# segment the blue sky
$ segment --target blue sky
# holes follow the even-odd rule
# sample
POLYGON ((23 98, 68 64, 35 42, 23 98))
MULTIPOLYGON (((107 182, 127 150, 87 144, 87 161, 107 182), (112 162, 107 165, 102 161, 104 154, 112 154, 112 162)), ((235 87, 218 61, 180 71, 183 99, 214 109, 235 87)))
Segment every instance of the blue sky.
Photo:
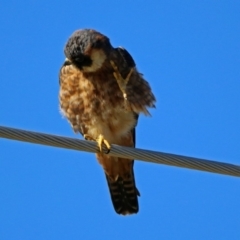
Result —
MULTIPOLYGON (((124 46, 133 56, 139 69, 150 83, 157 98, 157 108, 152 110, 152 118, 141 116, 137 128, 137 147, 147 149, 227 162, 240 165, 240 95, 240 1, 149 1, 99 1, 95 0, 83 1, 22 1, 10 0, 0 2, 0 55, 2 60, 0 66, 1 75, 0 88, 0 125, 78 138, 71 129, 67 121, 59 114, 58 99, 58 75, 59 69, 64 60, 63 47, 72 32, 82 28, 93 28, 108 36, 114 46, 124 46)), ((4 240, 97 239, 240 239, 240 179, 232 177, 136 161, 135 174, 137 185, 141 193, 140 202, 140 211, 137 215, 125 217, 117 215, 113 210, 104 175, 93 154, 67 150, 0 139, 0 239, 4 240)))

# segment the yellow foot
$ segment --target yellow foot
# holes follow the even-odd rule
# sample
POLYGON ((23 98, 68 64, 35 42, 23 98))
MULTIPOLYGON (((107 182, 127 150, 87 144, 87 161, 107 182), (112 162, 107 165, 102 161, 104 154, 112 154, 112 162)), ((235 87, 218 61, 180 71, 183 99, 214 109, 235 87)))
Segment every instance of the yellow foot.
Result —
POLYGON ((109 143, 104 137, 101 133, 96 140, 97 141, 100 152, 102 152, 102 146, 104 143, 107 149, 106 155, 107 154, 110 152, 111 147, 109 143))
POLYGON ((96 141, 98 143, 99 151, 102 152, 103 152, 102 145, 104 144, 106 146, 107 150, 106 154, 108 154, 110 151, 111 147, 109 143, 105 138, 104 140, 104 136, 101 134, 99 135, 97 139, 95 139, 91 136, 87 134, 84 134, 83 136, 85 140, 96 141))
POLYGON ((120 89, 122 91, 124 99, 127 100, 127 98, 126 87, 131 76, 133 72, 134 68, 131 68, 131 69, 126 78, 124 79, 120 73, 117 66, 116 65, 113 61, 110 61, 111 64, 114 70, 113 74, 115 78, 116 79, 120 89))

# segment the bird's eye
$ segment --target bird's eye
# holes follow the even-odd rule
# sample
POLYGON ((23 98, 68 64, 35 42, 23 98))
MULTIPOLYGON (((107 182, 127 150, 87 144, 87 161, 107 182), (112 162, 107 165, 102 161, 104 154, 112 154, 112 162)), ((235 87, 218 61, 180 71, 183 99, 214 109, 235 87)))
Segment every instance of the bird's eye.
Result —
POLYGON ((80 54, 76 57, 75 56, 75 61, 79 63, 83 62, 84 60, 84 55, 80 54))
POLYGON ((102 44, 101 40, 96 40, 98 41, 95 41, 92 45, 93 48, 100 48, 102 44))
POLYGON ((77 46, 75 50, 75 53, 76 55, 81 53, 81 49, 80 46, 77 46))

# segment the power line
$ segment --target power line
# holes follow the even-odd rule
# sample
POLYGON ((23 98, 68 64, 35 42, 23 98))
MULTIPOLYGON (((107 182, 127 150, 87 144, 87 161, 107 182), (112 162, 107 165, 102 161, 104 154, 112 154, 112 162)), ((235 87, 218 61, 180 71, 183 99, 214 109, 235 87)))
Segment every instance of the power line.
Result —
MULTIPOLYGON (((240 166, 227 163, 213 161, 178 155, 153 151, 134 148, 124 147, 117 145, 111 144, 111 150, 109 155, 119 157, 131 159, 141 160, 143 161, 161 164, 204 171, 215 173, 240 177, 240 166)), ((4 138, 26 142, 45 145, 50 146, 82 151, 91 152, 93 153, 98 151, 98 148, 96 142, 92 141, 81 140, 72 138, 41 133, 0 126, 0 138, 4 138)))

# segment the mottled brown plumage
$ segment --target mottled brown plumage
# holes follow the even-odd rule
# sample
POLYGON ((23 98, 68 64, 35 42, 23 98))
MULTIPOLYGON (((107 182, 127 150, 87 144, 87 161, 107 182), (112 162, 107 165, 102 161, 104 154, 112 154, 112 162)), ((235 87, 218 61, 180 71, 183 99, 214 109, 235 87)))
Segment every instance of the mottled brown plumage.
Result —
MULTIPOLYGON (((108 143, 131 147, 135 147, 135 127, 137 123, 138 114, 142 112, 146 115, 149 115, 147 107, 154 107, 155 98, 151 91, 149 84, 144 80, 142 75, 136 70, 134 61, 129 53, 124 48, 113 48, 110 43, 107 37, 93 30, 86 29, 77 31, 71 36, 66 45, 65 50, 66 60, 60 71, 60 104, 62 112, 66 116, 75 132, 79 132, 86 137, 93 140, 97 140, 101 134, 108 143), (110 62, 114 62, 124 79, 133 67, 133 72, 126 86, 128 109, 126 109, 123 94, 114 76, 114 69, 110 62)), ((101 152, 96 154, 99 163, 103 166, 109 186, 110 192, 114 207, 117 213, 125 215, 138 212, 138 203, 137 196, 139 194, 135 184, 133 169, 133 160, 119 158, 110 156, 101 152)))

